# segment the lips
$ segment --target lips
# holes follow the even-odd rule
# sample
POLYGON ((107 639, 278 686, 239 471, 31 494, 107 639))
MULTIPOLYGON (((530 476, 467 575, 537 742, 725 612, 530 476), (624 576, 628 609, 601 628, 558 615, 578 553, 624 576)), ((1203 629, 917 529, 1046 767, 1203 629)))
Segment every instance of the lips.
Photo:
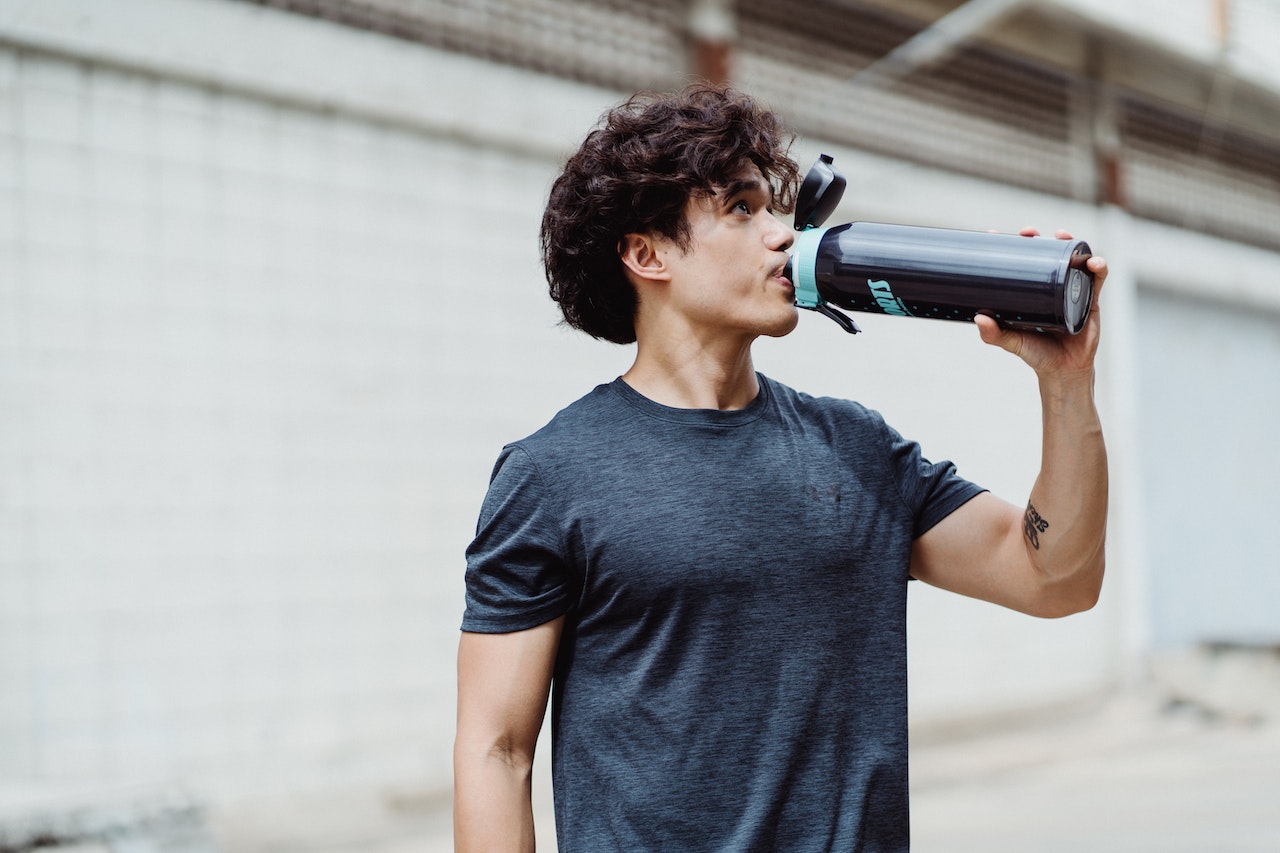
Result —
POLYGON ((789 288, 795 289, 787 274, 789 271, 789 262, 783 264, 773 272, 772 277, 789 288))

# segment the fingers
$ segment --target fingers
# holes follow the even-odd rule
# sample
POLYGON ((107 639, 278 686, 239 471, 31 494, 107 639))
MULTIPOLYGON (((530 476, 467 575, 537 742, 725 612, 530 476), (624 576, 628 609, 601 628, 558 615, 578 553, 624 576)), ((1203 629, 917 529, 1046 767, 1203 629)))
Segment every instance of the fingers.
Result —
MULTIPOLYGON (((1031 226, 1020 228, 1019 233, 1021 236, 1032 237, 1040 236, 1040 230, 1031 226)), ((1064 229, 1057 229, 1054 233, 1055 238, 1061 240, 1068 240, 1073 239, 1072 233, 1064 229)))
POLYGON ((1021 336, 1001 327, 994 318, 982 314, 975 316, 974 321, 983 342, 1003 349, 1014 354, 1019 354, 1021 347, 1021 336))
MULTIPOLYGON (((1097 309, 1100 292, 1105 282, 1108 272, 1108 266, 1106 260, 1102 256, 1094 255, 1086 263, 1087 269, 1094 275, 1093 306, 1097 309)), ((1026 237, 1040 237, 1040 230, 1032 226, 1025 226, 1018 231, 1019 235, 1026 237)), ((1070 231, 1063 229, 1055 229, 1054 238, 1061 240, 1073 240, 1073 235, 1070 231)), ((987 332, 983 332, 983 340, 989 343, 996 344, 996 340, 989 337, 987 332)), ((991 321, 993 327, 999 332, 998 325, 991 321)), ((1013 352, 1007 345, 1003 347, 1013 352)), ((980 322, 980 328, 986 328, 980 322)))
MULTIPOLYGON (((1096 306, 1099 293, 1106 278, 1108 270, 1106 259, 1095 254, 1087 261, 1086 266, 1094 276, 1094 302, 1096 306)), ((1039 230, 1034 227, 1028 226, 1019 230, 1020 236, 1033 237, 1040 236, 1039 230)), ((1054 233, 1055 238, 1061 240, 1073 240, 1073 233, 1064 229, 1056 229, 1054 233)))

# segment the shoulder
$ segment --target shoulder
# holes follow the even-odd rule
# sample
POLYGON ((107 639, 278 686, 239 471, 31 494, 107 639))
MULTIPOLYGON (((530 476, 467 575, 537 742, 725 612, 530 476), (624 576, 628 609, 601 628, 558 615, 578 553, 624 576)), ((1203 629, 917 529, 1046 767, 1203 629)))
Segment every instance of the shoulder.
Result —
POLYGON ((534 432, 505 446, 500 453, 496 470, 506 465, 514 465, 526 470, 537 470, 546 473, 562 468, 566 464, 589 459, 602 450, 616 443, 616 437, 629 419, 627 407, 613 388, 613 382, 600 385, 559 411, 543 426, 534 432))
POLYGON ((586 394, 558 411, 543 427, 508 446, 520 447, 535 455, 541 449, 573 439, 618 418, 616 394, 612 389, 612 383, 605 383, 597 386, 586 394))
POLYGON ((852 432, 864 435, 873 434, 882 437, 891 431, 881 414, 857 401, 839 397, 814 395, 791 387, 761 374, 760 379, 762 387, 766 388, 774 404, 785 419, 789 417, 808 424, 821 426, 830 431, 845 434, 852 432))
POLYGON ((607 445, 609 411, 616 405, 609 399, 614 396, 606 383, 561 409, 543 426, 534 432, 502 447, 490 472, 488 488, 481 510, 482 528, 487 519, 539 517, 555 513, 569 493, 582 482, 590 470, 592 449, 607 445))

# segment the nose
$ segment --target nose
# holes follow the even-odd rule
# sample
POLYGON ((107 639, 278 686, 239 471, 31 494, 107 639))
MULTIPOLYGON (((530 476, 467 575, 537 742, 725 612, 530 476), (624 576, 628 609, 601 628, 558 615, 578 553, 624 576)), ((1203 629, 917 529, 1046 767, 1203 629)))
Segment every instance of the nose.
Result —
POLYGON ((791 247, 794 242, 794 231, 778 216, 770 215, 771 225, 766 237, 766 243, 769 248, 779 251, 785 251, 791 247))

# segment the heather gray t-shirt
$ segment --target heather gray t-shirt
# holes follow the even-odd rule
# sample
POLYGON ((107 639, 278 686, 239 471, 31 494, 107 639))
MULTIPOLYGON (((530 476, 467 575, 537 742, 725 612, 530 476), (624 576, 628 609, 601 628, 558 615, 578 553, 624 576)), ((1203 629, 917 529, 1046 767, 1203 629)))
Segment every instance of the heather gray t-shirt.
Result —
POLYGON ((565 614, 566 622, 552 685, 553 774, 558 836, 562 851, 903 851, 908 848, 905 608, 911 542, 981 490, 944 463, 932 464, 874 413, 851 401, 813 398, 761 376, 761 393, 745 410, 676 410, 650 401, 619 380, 598 387, 529 438, 503 448, 467 555, 465 631, 500 633, 530 628, 565 614))

